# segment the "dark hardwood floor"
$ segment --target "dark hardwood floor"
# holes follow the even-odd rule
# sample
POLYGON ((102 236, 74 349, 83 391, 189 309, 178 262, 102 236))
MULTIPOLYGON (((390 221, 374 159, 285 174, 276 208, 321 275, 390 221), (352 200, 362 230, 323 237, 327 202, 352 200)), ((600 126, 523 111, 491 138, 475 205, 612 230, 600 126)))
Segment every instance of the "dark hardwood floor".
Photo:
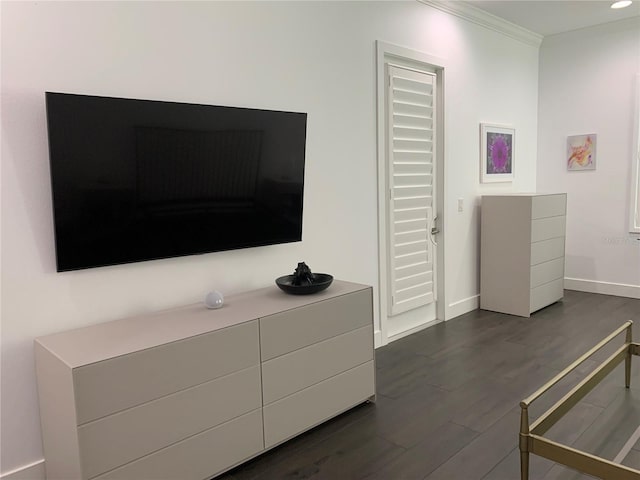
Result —
MULTIPOLYGON (((541 310, 528 319, 479 310, 429 328, 376 350, 377 374, 377 403, 359 406, 223 475, 223 480, 334 479, 518 480, 520 476, 518 444, 519 402, 628 319, 636 320, 634 340, 640 340, 640 300, 570 291, 566 291, 564 300, 541 310)), ((622 365, 615 370, 545 436, 598 455, 613 459, 640 424, 640 357, 633 357, 631 389, 624 389, 624 370, 622 365)), ((595 355, 531 406, 532 419, 541 414, 622 343, 622 335, 610 347, 595 355)), ((530 473, 531 480, 567 479, 572 480, 591 478, 532 455, 530 473)), ((624 461, 629 466, 640 469, 640 445, 638 441, 624 461)))

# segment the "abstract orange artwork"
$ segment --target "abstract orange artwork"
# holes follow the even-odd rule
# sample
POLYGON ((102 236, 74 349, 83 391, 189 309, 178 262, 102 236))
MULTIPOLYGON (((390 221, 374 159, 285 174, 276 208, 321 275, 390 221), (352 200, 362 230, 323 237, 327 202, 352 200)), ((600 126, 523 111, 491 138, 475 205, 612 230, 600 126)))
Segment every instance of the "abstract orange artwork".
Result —
POLYGON ((567 170, 573 171, 580 170, 595 170, 596 166, 596 134, 587 134, 583 135, 568 136, 567 140, 567 170))

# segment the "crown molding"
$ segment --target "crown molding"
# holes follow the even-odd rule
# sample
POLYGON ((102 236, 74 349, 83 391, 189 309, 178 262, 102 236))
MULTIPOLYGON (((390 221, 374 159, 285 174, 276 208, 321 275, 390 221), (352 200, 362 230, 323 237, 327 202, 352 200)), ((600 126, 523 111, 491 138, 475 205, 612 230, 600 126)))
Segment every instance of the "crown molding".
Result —
POLYGON ((491 14, 471 5, 466 2, 460 1, 417 0, 418 2, 466 20, 489 29, 503 34, 527 44, 535 47, 539 47, 543 41, 543 36, 499 17, 491 14))

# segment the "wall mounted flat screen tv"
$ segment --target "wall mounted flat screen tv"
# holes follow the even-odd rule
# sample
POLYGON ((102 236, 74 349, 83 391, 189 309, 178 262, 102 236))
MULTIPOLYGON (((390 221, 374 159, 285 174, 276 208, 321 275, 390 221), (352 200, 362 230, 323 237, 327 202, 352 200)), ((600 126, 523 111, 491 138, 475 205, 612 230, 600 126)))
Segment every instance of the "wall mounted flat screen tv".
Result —
POLYGON ((307 115, 302 113, 46 92, 46 103, 55 234, 57 270, 63 271, 235 249, 300 241, 302 233, 303 191, 307 115))

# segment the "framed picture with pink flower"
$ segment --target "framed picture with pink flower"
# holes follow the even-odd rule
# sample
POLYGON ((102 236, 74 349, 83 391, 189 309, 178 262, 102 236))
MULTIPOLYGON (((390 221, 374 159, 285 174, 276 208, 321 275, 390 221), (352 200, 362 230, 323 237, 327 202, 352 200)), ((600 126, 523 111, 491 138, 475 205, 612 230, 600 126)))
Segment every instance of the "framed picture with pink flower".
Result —
POLYGON ((585 134, 583 135, 567 136, 567 171, 590 170, 596 170, 596 146, 597 134, 585 134))
POLYGON ((509 182, 513 181, 514 175, 515 129, 509 126, 481 123, 481 179, 481 183, 509 182))

